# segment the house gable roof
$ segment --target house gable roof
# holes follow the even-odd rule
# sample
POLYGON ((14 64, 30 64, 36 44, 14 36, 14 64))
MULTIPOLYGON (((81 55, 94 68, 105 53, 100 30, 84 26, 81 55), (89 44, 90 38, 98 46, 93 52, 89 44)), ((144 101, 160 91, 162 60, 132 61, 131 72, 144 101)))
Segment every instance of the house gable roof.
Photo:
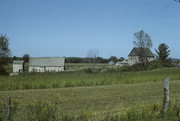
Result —
POLYGON ((29 66, 46 66, 50 67, 57 66, 64 66, 65 60, 65 58, 55 57, 33 57, 35 58, 30 58, 29 62, 29 66))
MULTIPOLYGON (((138 52, 139 54, 141 50, 140 48, 139 48, 133 48, 129 55, 127 56, 139 56, 138 52)), ((148 48, 144 48, 145 54, 146 52, 147 57, 154 57, 154 56, 150 49, 148 48)))

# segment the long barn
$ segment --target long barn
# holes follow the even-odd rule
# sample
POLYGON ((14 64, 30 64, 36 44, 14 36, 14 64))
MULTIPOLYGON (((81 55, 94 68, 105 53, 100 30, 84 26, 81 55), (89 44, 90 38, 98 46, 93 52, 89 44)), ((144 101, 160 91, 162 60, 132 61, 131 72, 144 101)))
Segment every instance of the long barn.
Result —
POLYGON ((34 58, 30 58, 29 63, 29 72, 55 72, 64 71, 65 65, 65 58, 55 57, 32 57, 34 58))

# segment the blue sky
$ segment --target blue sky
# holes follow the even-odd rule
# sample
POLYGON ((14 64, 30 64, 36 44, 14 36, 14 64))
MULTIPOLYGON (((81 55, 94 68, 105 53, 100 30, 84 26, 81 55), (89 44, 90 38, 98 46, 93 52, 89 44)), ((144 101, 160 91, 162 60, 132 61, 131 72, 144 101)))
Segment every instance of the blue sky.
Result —
POLYGON ((143 30, 150 35, 153 43, 152 52, 156 49, 161 42, 165 43, 169 45, 171 52, 171 57, 180 58, 180 3, 176 2, 173 0, 0 0, 0 34, 7 34, 10 40, 10 48, 12 52, 11 56, 21 56, 26 53, 33 57, 55 56, 78 57, 86 57, 89 49, 99 49, 99 56, 107 58, 111 56, 123 57, 127 58, 127 56, 133 47, 134 33, 143 30))

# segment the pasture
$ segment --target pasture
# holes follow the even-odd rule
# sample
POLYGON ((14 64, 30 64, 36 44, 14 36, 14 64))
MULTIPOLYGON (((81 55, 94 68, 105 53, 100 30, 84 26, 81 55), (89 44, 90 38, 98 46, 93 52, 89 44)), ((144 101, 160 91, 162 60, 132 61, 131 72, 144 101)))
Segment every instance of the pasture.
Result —
POLYGON ((99 64, 92 68, 99 70, 91 73, 85 70, 93 65, 85 64, 70 64, 66 66, 67 70, 63 72, 53 73, 23 73, 16 76, 0 76, 0 121, 2 116, 7 117, 3 112, 3 106, 7 101, 8 97, 12 98, 13 107, 15 107, 13 117, 12 115, 14 121, 34 120, 43 121, 49 120, 50 121, 104 121, 129 121, 150 120, 162 121, 177 120, 176 110, 180 111, 179 108, 177 109, 177 104, 180 100, 180 68, 176 67, 166 68, 161 68, 153 70, 143 71, 126 72, 118 71, 118 68, 114 67, 109 67, 105 64, 99 64), (163 94, 162 80, 168 76, 170 79, 170 91, 171 109, 170 116, 166 119, 159 117, 162 108, 163 94), (107 69, 112 71, 101 71, 107 69))
MULTIPOLYGON (((31 109, 33 112, 40 104, 36 102, 40 101, 40 103, 49 102, 54 105, 53 99, 54 100, 59 103, 56 106, 60 112, 69 116, 77 116, 82 115, 87 117, 87 121, 90 119, 93 120, 100 118, 104 118, 107 115, 111 116, 120 114, 126 109, 130 109, 137 106, 139 111, 139 106, 145 106, 147 109, 149 105, 151 108, 147 110, 154 109, 153 105, 157 106, 159 113, 160 113, 163 97, 163 93, 162 82, 146 82, 148 83, 125 84, 117 85, 97 86, 79 87, 75 87, 55 89, 51 89, 23 90, 1 91, 0 94, 0 100, 3 101, 9 97, 13 97, 11 98, 16 101, 18 109, 17 112, 18 112, 17 116, 19 121, 22 117, 27 115, 26 108, 27 105, 36 106, 31 109), (21 118, 18 116, 21 115, 21 118)), ((172 104, 173 104, 180 99, 180 94, 179 96, 180 88, 180 81, 171 81, 170 86, 170 99, 172 104)), ((150 112, 143 112, 148 114, 150 112)), ((42 111, 38 113, 43 113, 42 111)))
POLYGON ((125 84, 132 83, 154 82, 156 82, 163 81, 164 77, 165 77, 169 76, 171 80, 180 80, 180 68, 176 68, 172 67, 174 68, 162 68, 154 70, 145 71, 125 72, 119 72, 117 71, 113 72, 107 71, 109 72, 101 72, 101 71, 94 73, 89 73, 85 71, 81 70, 82 71, 69 71, 54 73, 24 73, 20 74, 17 76, 1 76, 0 79, 0 90, 4 90, 35 89, 57 88, 68 87, 73 87, 90 86, 111 85, 125 84))

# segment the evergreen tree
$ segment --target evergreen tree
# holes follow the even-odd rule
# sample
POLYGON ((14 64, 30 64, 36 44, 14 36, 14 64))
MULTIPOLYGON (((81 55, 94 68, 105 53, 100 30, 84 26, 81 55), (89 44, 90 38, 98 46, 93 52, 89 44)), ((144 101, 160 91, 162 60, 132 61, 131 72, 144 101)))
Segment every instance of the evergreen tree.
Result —
POLYGON ((168 64, 169 63, 168 58, 169 54, 170 56, 170 51, 168 45, 164 44, 166 43, 162 43, 158 46, 158 50, 155 50, 157 54, 157 59, 164 65, 168 64))

